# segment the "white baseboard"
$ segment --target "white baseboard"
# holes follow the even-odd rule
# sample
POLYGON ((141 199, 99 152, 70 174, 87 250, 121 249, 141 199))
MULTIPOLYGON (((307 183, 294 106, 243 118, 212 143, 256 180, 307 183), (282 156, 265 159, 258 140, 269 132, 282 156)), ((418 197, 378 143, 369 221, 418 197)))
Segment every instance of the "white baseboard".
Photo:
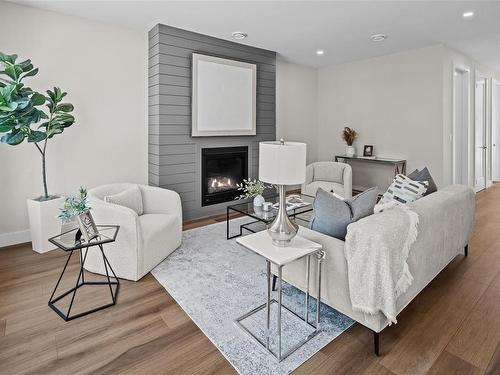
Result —
POLYGON ((29 229, 21 231, 0 234, 0 248, 2 247, 14 245, 27 242, 30 242, 31 238, 29 229))

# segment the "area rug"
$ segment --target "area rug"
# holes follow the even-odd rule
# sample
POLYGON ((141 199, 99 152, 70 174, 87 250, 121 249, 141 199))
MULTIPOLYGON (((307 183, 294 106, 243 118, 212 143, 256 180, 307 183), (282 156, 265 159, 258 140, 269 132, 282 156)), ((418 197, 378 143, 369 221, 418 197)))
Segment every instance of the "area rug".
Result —
MULTIPOLYGON (((308 342, 280 363, 236 325, 234 320, 256 307, 264 303, 266 299, 266 265, 264 259, 236 243, 235 239, 226 240, 226 222, 189 230, 184 232, 182 245, 152 271, 153 275, 176 301, 240 374, 287 374, 291 372, 352 325, 354 321, 326 305, 321 304, 321 331, 308 342)), ((313 330, 292 314, 282 310, 283 353, 313 330)), ((302 317, 304 310, 304 293, 288 284, 283 284, 283 304, 302 317)), ((259 337, 264 338, 265 330, 265 309, 245 320, 241 323, 259 337)), ((314 317, 316 301, 311 297, 310 317, 314 317)), ((276 321, 277 305, 272 303, 272 322, 276 321)), ((276 340, 272 340, 271 347, 276 348, 276 340)), ((230 222, 236 226, 240 223, 236 220, 230 222)), ((273 324, 270 330, 276 332, 276 328, 273 324)), ((277 299, 277 292, 272 296, 277 299)))

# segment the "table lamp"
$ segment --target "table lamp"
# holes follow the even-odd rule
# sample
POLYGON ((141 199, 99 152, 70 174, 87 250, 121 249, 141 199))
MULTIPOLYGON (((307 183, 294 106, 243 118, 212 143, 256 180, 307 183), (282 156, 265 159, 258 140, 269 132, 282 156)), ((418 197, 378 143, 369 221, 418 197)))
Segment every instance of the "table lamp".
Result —
POLYGON ((259 142, 259 180, 278 186, 279 194, 279 205, 278 212, 275 219, 267 230, 275 245, 281 247, 286 247, 290 245, 290 241, 294 238, 298 230, 298 225, 291 221, 287 214, 285 189, 286 185, 297 185, 305 182, 306 168, 306 144, 297 142, 285 142, 282 138, 280 141, 264 142, 259 142))

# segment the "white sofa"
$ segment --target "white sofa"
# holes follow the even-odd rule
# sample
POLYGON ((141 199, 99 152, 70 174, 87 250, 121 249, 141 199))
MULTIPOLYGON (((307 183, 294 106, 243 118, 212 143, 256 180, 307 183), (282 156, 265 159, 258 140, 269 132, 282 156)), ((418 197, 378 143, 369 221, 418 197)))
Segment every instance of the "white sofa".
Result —
MULTIPOLYGON (((467 254, 468 244, 473 230, 474 220, 475 196, 473 190, 465 186, 454 185, 449 186, 409 204, 419 216, 418 236, 410 251, 408 262, 409 268, 414 279, 407 291, 398 298, 397 303, 398 313, 402 311, 458 254, 467 254)), ((375 344, 375 352, 378 356, 378 333, 384 329, 389 323, 383 314, 369 315, 357 311, 353 311, 350 300, 346 259, 344 255, 344 242, 335 238, 316 232, 304 227, 300 227, 298 234, 311 240, 322 244, 326 254, 322 271, 322 287, 321 298, 323 302, 370 329, 374 332, 375 344)), ((305 259, 291 264, 283 268, 283 280, 305 291, 305 259)), ((311 267, 311 280, 316 280, 317 271, 315 267, 311 267)), ((317 296, 316 285, 312 285, 312 295, 317 296)), ((272 272, 277 273, 275 267, 272 272)))
POLYGON ((301 187, 301 193, 310 196, 316 196, 317 189, 321 188, 326 191, 335 193, 346 199, 352 198, 352 169, 350 165, 344 163, 324 161, 309 164, 306 168, 306 181, 301 187))
MULTIPOLYGON (((104 245, 105 254, 118 277, 135 281, 140 279, 176 249, 180 246, 182 238, 182 210, 180 197, 176 192, 161 188, 142 185, 138 185, 141 191, 143 207, 143 214, 139 216, 135 211, 127 207, 103 201, 105 196, 119 193, 129 188, 133 184, 123 183, 100 186, 88 191, 89 204, 96 224, 109 225, 121 225, 115 242, 104 245)), ((85 263, 85 269, 91 272, 106 275, 102 260, 97 251, 89 251, 85 263)))

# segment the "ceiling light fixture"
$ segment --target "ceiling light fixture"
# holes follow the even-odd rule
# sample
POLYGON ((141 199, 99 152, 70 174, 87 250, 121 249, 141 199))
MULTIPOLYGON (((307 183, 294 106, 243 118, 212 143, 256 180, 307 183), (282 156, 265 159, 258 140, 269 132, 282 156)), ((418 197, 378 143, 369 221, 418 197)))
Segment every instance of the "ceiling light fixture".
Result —
POLYGON ((320 56, 324 55, 324 50, 317 50, 316 53, 316 55, 320 56))
POLYGON ((241 40, 246 38, 248 35, 246 33, 238 31, 236 31, 232 33, 233 38, 237 40, 241 40))
POLYGON ((380 42, 384 41, 389 37, 385 34, 375 34, 370 37, 373 42, 380 42))
POLYGON ((472 11, 467 11, 463 13, 462 16, 464 18, 469 18, 474 16, 474 12, 472 11))

